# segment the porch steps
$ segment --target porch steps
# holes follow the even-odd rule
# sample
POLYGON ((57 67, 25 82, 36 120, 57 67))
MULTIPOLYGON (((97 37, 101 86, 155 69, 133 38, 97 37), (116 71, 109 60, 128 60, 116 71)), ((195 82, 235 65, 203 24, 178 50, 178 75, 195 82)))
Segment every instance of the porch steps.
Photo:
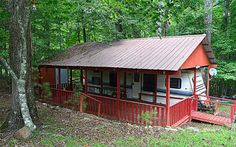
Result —
POLYGON ((231 123, 231 119, 229 118, 224 117, 220 116, 218 116, 211 114, 200 112, 196 111, 192 111, 191 114, 191 119, 196 120, 203 121, 201 122, 206 122, 219 125, 230 125, 231 123))

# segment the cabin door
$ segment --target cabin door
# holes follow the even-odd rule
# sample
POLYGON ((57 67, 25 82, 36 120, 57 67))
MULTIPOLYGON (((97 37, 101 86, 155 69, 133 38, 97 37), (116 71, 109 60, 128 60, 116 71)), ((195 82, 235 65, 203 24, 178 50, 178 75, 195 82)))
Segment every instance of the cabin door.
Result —
POLYGON ((133 95, 132 93, 133 97, 133 98, 138 99, 139 98, 139 94, 141 91, 141 82, 140 84, 141 80, 141 76, 140 75, 142 74, 138 73, 134 73, 133 76, 133 83, 132 87, 133 95))

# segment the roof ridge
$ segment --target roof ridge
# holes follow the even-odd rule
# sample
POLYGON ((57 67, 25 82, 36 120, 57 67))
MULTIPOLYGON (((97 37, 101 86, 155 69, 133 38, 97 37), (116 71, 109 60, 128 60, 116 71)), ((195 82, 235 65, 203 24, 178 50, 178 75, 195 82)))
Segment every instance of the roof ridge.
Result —
POLYGON ((154 39, 161 39, 176 38, 191 37, 204 37, 207 35, 205 34, 192 34, 188 35, 184 35, 172 36, 163 36, 162 38, 155 36, 148 37, 134 38, 130 38, 118 40, 111 41, 113 42, 126 41, 139 40, 154 39))

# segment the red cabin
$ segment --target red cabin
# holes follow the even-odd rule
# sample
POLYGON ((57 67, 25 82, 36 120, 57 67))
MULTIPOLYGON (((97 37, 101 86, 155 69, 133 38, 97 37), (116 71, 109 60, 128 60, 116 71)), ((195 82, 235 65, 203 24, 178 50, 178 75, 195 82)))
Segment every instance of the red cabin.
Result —
POLYGON ((216 98, 209 96, 209 85, 210 77, 208 71, 211 68, 216 67, 215 57, 204 34, 198 35, 178 36, 158 38, 143 38, 115 41, 108 44, 102 43, 86 43, 78 44, 50 58, 44 63, 39 66, 41 78, 40 83, 49 82, 52 94, 50 100, 46 101, 56 105, 60 105, 76 109, 104 117, 132 123, 159 126, 177 126, 193 119, 219 124, 229 124, 233 122, 234 118, 234 104, 227 104, 230 109, 229 116, 221 116, 217 115, 217 108, 219 104, 225 105, 216 98), (214 106, 214 114, 200 112, 199 105, 204 105, 205 108, 214 106))

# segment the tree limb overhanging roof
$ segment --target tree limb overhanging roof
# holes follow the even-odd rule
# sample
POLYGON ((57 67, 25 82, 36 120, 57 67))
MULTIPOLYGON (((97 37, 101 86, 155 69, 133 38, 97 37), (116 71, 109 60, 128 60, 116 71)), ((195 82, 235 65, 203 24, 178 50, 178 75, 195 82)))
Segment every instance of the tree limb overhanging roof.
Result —
POLYGON ((65 51, 54 56, 50 58, 44 63, 41 65, 52 66, 75 67, 115 68, 155 70, 175 71, 179 70, 181 66, 188 58, 198 46, 202 43, 210 62, 214 65, 216 62, 215 57, 210 46, 208 45, 205 34, 200 35, 189 35, 181 36, 163 37, 162 39, 155 37, 151 38, 147 38, 129 39, 111 42, 110 44, 100 43, 86 43, 78 44, 65 50, 65 51))

